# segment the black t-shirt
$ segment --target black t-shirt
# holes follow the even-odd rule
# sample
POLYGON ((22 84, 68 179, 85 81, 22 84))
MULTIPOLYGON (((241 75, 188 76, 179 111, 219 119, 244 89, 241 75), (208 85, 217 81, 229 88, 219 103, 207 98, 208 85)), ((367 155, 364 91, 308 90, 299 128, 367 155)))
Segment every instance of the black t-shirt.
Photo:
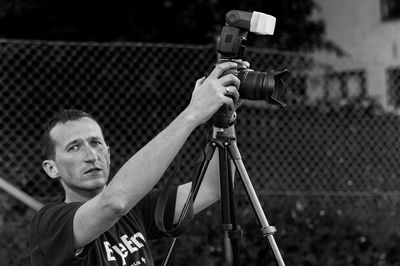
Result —
MULTIPOLYGON (((32 266, 66 266, 83 265, 87 266, 91 265, 96 266, 114 265, 133 266, 154 265, 148 245, 147 241, 159 238, 166 236, 163 232, 159 231, 154 220, 154 213, 157 200, 159 195, 159 191, 152 191, 146 196, 126 215, 119 219, 117 223, 81 250, 77 251, 73 249, 73 219, 76 211, 83 203, 58 203, 46 205, 37 213, 32 222, 30 243, 31 247, 30 253, 32 266)), ((173 221, 176 195, 176 187, 169 194, 165 220, 170 227, 173 221)))

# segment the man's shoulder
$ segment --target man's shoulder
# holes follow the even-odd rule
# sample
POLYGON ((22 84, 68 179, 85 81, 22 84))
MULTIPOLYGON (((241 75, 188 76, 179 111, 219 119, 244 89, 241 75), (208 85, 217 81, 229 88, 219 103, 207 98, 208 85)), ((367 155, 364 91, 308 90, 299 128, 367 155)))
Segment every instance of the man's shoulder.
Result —
POLYGON ((59 202, 55 202, 53 203, 49 203, 44 205, 35 215, 32 222, 35 223, 39 223, 41 220, 46 219, 51 219, 49 220, 57 219, 57 217, 63 217, 68 216, 68 214, 74 215, 74 214, 78 208, 83 204, 81 203, 76 203, 78 202, 70 203, 59 202))
POLYGON ((38 214, 42 214, 50 211, 51 212, 66 210, 80 207, 82 204, 83 203, 75 202, 70 203, 60 202, 52 202, 44 205, 37 213, 38 214))

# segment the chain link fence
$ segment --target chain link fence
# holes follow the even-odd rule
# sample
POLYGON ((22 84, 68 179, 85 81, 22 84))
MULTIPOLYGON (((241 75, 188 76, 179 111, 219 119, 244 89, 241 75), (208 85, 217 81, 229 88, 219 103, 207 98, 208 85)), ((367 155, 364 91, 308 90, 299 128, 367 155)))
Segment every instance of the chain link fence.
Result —
MULTIPOLYGON (((247 49, 246 59, 254 70, 264 71, 289 69, 290 74, 285 80, 287 89, 286 100, 288 105, 284 110, 259 101, 245 101, 238 111, 238 121, 236 126, 238 146, 255 189, 272 220, 282 212, 292 218, 285 220, 276 219, 278 229, 283 228, 281 238, 290 237, 285 228, 290 219, 300 215, 316 215, 322 217, 331 212, 338 217, 354 217, 375 226, 374 231, 381 235, 399 231, 398 218, 400 187, 398 157, 400 153, 400 141, 398 135, 400 120, 396 114, 386 111, 373 99, 367 96, 365 71, 358 69, 345 72, 336 71, 331 64, 314 60, 311 55, 263 50, 247 49)), ((42 150, 40 142, 42 125, 54 112, 68 108, 81 109, 94 115, 102 125, 106 139, 111 147, 112 175, 131 156, 167 125, 188 104, 195 82, 216 59, 215 47, 140 43, 77 43, 1 40, 0 48, 0 176, 42 202, 47 202, 63 196, 58 182, 49 179, 41 168, 42 150)), ((0 265, 28 265, 27 244, 29 225, 33 212, 0 190, 0 265)), ((198 128, 183 147, 178 179, 181 183, 189 181, 195 164, 205 143, 203 128, 198 128)), ((390 70, 390 86, 399 87, 399 71, 390 70)), ((238 186, 239 208, 244 206, 244 190, 238 186)))

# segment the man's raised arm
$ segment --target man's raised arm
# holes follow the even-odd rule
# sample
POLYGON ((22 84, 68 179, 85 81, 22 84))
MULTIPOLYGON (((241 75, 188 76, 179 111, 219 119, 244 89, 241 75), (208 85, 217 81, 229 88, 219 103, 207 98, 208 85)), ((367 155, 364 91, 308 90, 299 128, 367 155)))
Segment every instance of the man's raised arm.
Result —
POLYGON ((182 146, 195 128, 209 119, 222 105, 227 104, 233 107, 233 100, 225 95, 227 91, 235 91, 240 82, 238 78, 231 74, 220 77, 225 70, 236 67, 236 63, 226 62, 216 66, 209 76, 198 80, 193 91, 191 101, 185 110, 166 128, 134 155, 124 164, 104 190, 97 196, 83 204, 76 212, 73 225, 74 230, 75 248, 83 247, 111 227, 120 217, 124 215, 144 197, 154 186, 159 180, 182 146))

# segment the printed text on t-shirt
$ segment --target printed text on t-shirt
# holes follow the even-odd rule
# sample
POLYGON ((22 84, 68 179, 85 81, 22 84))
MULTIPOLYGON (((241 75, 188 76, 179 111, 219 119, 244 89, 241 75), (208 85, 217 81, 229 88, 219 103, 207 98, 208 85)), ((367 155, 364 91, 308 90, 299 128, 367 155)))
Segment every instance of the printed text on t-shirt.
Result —
POLYGON ((145 239, 143 235, 139 232, 130 237, 129 239, 126 234, 120 237, 121 241, 121 242, 116 245, 111 245, 108 241, 104 241, 103 243, 106 251, 108 261, 116 261, 115 254, 116 253, 120 256, 122 261, 123 265, 127 265, 125 260, 129 254, 131 254, 138 251, 138 250, 144 246, 145 239))

